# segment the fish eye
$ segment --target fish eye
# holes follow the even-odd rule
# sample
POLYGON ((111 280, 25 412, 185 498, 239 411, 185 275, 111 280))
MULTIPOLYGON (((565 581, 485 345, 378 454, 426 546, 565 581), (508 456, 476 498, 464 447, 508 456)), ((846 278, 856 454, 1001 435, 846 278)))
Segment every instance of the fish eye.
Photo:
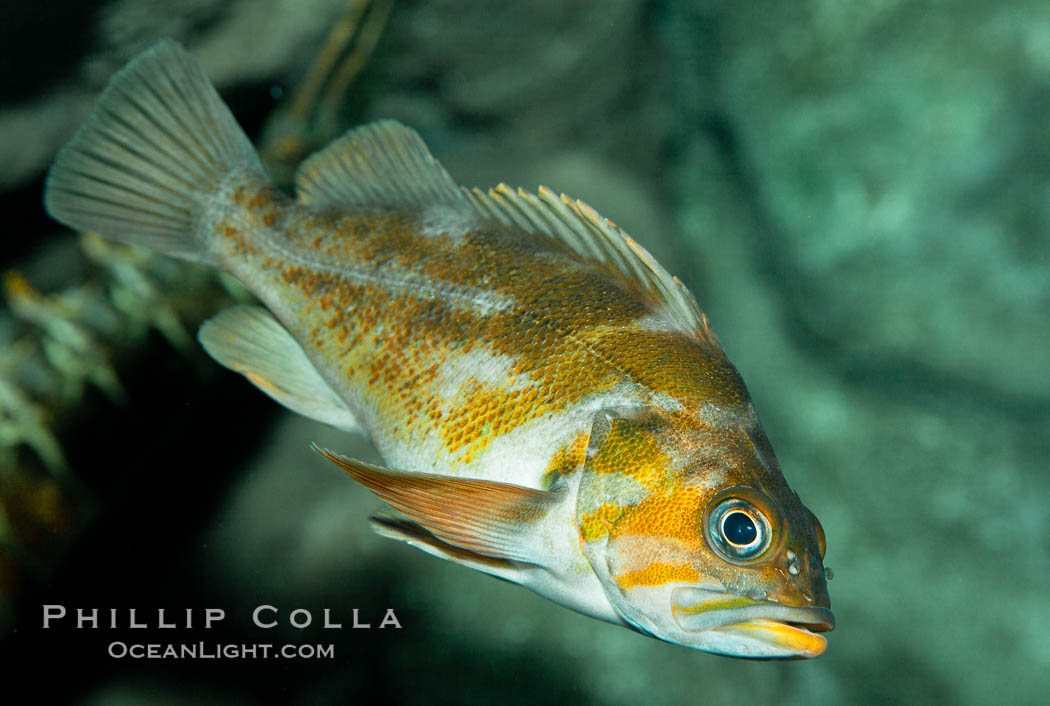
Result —
POLYGON ((769 518, 753 504, 739 497, 730 497, 716 504, 708 515, 707 534, 708 542, 719 555, 732 562, 750 562, 763 555, 770 545, 772 536, 769 518))

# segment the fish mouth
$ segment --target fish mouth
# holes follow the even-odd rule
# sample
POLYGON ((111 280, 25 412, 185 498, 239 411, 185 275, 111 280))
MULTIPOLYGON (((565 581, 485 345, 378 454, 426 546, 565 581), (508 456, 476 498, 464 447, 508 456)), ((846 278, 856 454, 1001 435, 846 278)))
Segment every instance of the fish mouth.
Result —
POLYGON ((827 647, 827 639, 820 633, 831 629, 825 620, 815 624, 757 619, 753 619, 712 629, 713 632, 722 633, 731 639, 743 645, 750 645, 755 654, 739 655, 758 658, 805 659, 814 658, 823 654, 827 647))
POLYGON ((672 595, 672 613, 679 628, 689 633, 705 632, 704 642, 713 646, 713 651, 739 657, 768 658, 813 658, 823 654, 827 647, 827 640, 821 633, 833 630, 835 626, 834 614, 827 608, 819 606, 793 606, 694 588, 677 588, 672 595))

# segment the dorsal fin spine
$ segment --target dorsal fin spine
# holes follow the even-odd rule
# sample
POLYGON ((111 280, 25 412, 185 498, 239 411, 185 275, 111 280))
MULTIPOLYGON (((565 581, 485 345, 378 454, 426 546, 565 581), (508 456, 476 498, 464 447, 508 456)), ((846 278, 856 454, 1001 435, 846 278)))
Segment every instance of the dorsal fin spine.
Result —
POLYGON ((702 321, 700 310, 692 296, 680 281, 671 275, 639 244, 614 223, 599 215, 592 207, 580 200, 574 200, 563 194, 559 197, 546 187, 540 187, 537 194, 501 184, 487 193, 478 189, 462 190, 475 213, 483 218, 493 218, 504 223, 546 236, 566 246, 583 258, 606 265, 640 290, 661 315, 682 331, 717 344, 702 321))

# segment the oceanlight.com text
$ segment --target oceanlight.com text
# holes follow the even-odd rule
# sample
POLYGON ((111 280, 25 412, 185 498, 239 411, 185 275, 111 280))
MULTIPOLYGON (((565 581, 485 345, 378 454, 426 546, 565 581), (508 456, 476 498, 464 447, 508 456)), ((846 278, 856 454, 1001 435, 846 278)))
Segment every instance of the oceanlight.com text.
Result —
POLYGON ((110 657, 118 659, 332 659, 335 655, 334 644, 289 644, 275 645, 271 643, 219 643, 209 642, 179 643, 142 643, 116 641, 109 643, 107 650, 110 657))

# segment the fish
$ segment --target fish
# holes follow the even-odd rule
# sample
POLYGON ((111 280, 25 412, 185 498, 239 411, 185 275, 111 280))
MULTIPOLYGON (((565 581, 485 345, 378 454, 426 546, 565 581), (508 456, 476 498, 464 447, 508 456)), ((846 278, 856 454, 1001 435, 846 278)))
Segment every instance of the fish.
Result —
POLYGON ((296 413, 370 438, 386 465, 367 464, 326 449, 314 449, 385 502, 370 521, 374 531, 439 557, 518 584, 580 613, 693 649, 744 658, 810 658, 824 653, 834 622, 823 563, 826 541, 820 522, 788 485, 742 380, 689 290, 621 229, 585 203, 547 190, 459 187, 413 130, 389 119, 353 128, 299 165, 293 198, 272 185, 251 142, 189 51, 164 39, 112 76, 85 122, 57 155, 46 178, 44 202, 51 216, 70 227, 223 270, 241 281, 261 302, 225 310, 202 325, 197 338, 211 356, 296 413))

